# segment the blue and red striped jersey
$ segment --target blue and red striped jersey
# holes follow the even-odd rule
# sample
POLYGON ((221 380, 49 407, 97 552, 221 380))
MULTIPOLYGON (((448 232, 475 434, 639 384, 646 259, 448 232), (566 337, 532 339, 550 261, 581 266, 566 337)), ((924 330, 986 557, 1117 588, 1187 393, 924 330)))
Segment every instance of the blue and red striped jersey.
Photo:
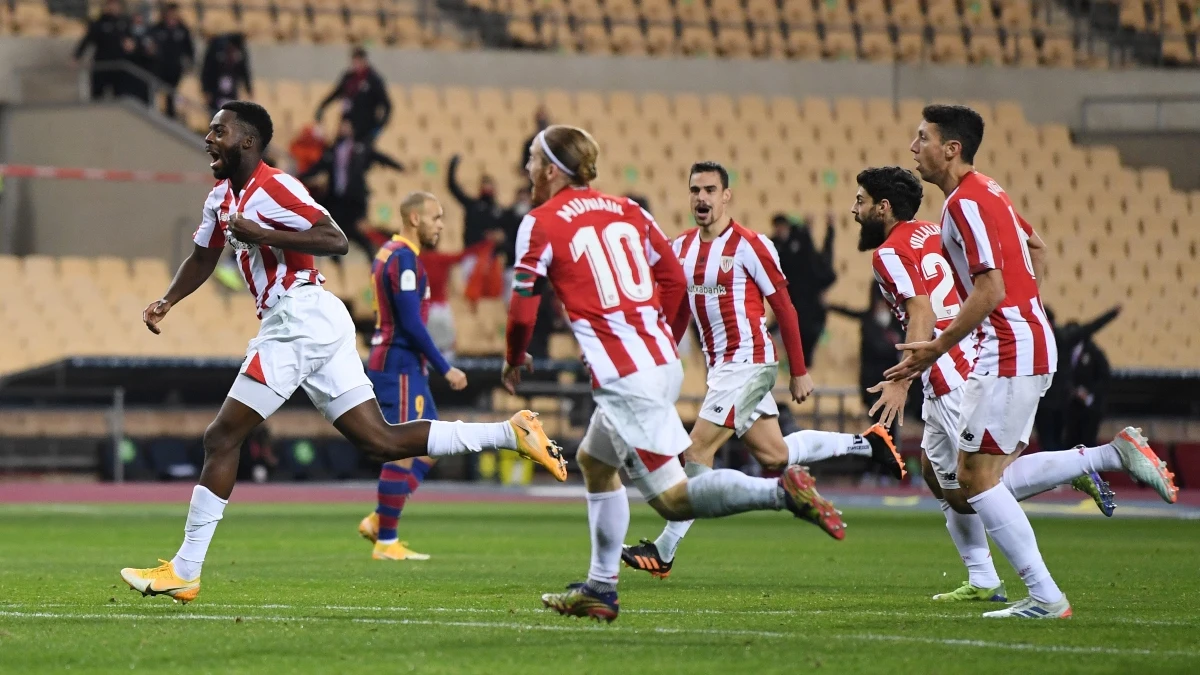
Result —
POLYGON ((381 247, 373 261, 372 276, 376 308, 376 328, 368 364, 369 370, 395 372, 412 372, 419 368, 422 373, 427 373, 427 365, 432 365, 438 373, 443 375, 451 368, 434 344, 425 327, 429 309, 429 291, 427 274, 419 258, 419 246, 398 235, 381 247))

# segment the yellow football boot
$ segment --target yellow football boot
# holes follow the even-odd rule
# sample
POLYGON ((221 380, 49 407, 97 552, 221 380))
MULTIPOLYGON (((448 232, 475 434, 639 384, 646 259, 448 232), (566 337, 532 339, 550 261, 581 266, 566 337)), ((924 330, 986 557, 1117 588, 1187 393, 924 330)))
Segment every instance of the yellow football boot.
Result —
POLYGON ((377 513, 373 512, 361 520, 358 529, 360 536, 374 543, 378 540, 379 519, 377 513))
POLYGON ((372 558, 378 560, 427 560, 431 557, 429 555, 415 552, 407 547, 407 542, 398 541, 394 541, 389 544, 385 544, 377 541, 372 554, 372 558))
POLYGON ((520 455, 542 465, 559 481, 565 481, 567 477, 566 461, 561 454, 561 448, 549 438, 537 418, 538 414, 527 410, 522 410, 511 417, 509 421, 514 430, 518 447, 514 448, 520 455))
POLYGON ((123 568, 120 573, 123 580, 134 590, 141 592, 144 596, 166 594, 177 602, 185 604, 193 600, 198 596, 200 585, 200 576, 192 580, 186 580, 177 575, 172 562, 160 559, 161 565, 154 568, 137 569, 133 568, 123 568))

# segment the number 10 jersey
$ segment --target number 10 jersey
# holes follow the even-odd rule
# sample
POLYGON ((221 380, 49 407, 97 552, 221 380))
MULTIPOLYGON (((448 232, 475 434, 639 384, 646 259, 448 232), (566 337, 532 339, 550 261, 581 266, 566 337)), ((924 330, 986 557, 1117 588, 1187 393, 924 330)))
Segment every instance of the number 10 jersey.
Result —
POLYGON ((539 276, 548 279, 566 310, 574 334, 591 369, 594 386, 601 387, 632 374, 677 361, 676 346, 662 308, 652 270, 665 258, 675 265, 671 245, 650 214, 630 199, 612 196, 587 188, 566 188, 526 215, 517 233, 514 289, 519 291, 523 285, 532 285, 539 276))
MULTIPOLYGON (((929 296, 935 317, 934 336, 916 336, 916 340, 927 340, 938 335, 953 322, 961 306, 950 265, 943 254, 941 225, 920 221, 898 222, 884 242, 872 255, 872 267, 884 299, 907 330, 909 318, 905 310, 905 301, 916 296, 929 296)), ((925 396, 940 397, 960 387, 970 374, 977 357, 978 332, 973 331, 922 374, 925 396)))

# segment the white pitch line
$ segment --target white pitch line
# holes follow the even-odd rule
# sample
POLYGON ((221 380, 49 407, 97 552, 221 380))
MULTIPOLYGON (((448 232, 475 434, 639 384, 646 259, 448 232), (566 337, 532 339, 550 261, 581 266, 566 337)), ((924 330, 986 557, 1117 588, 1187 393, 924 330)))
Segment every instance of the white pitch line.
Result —
MULTIPOLYGON (((89 614, 75 614, 55 612, 26 612, 0 611, 0 617, 23 619, 144 620, 226 621, 250 621, 308 623, 350 622, 364 624, 405 625, 494 629, 503 630, 560 632, 605 631, 634 634, 653 633, 658 634, 777 638, 806 640, 811 638, 803 633, 768 631, 656 627, 647 629, 578 625, 556 625, 469 621, 445 621, 416 619, 310 617, 209 615, 197 614, 135 614, 131 613, 89 614)), ((1200 657, 1200 651, 1135 649, 1096 646, 1047 645, 947 638, 938 638, 864 633, 860 634, 826 634, 821 639, 880 642, 899 642, 1045 653, 1064 653, 1145 656, 1149 655, 1166 656, 1200 657)))
MULTIPOLYGON (((704 615, 781 616, 867 616, 912 619, 943 619, 967 621, 982 617, 976 615, 933 615, 913 612, 858 609, 814 610, 787 609, 773 610, 765 609, 731 610, 663 608, 628 608, 621 611, 625 614, 682 616, 704 615)), ((524 614, 542 614, 544 609, 530 607, 510 608, 365 606, 211 603, 204 603, 201 607, 207 609, 254 610, 264 609, 299 610, 323 610, 340 612, 465 614, 501 615, 524 614)), ((1200 627, 1200 621, 1176 620, 1159 620, 1128 617, 1091 615, 1086 618, 1099 622, 1151 626, 1200 627)), ((23 608, 84 608, 88 606, 75 603, 0 603, 0 608, 18 609, 23 608)))

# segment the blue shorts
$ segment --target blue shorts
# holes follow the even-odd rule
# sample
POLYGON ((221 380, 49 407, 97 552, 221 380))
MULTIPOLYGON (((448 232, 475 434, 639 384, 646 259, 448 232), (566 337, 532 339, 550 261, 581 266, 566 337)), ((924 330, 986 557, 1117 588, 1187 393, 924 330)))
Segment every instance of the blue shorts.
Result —
POLYGON ((399 373, 369 370, 367 374, 374 388, 375 394, 386 421, 395 424, 422 419, 431 420, 438 419, 437 411, 429 389, 427 377, 419 372, 411 373, 399 373))

